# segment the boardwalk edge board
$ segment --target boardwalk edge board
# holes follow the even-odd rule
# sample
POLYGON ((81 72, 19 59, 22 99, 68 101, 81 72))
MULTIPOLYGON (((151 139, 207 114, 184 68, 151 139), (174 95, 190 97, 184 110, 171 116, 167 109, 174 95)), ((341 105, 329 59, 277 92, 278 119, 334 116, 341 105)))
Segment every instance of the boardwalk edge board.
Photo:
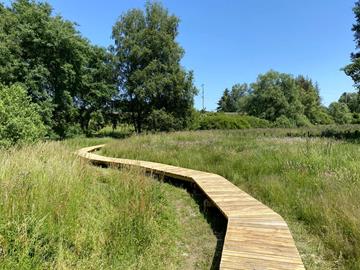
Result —
POLYGON ((100 149, 106 145, 96 145, 78 150, 77 155, 82 159, 97 165, 112 166, 138 167, 146 170, 146 172, 163 176, 168 176, 180 180, 192 182, 197 185, 223 214, 228 220, 227 228, 221 258, 220 269, 277 270, 304 270, 305 268, 287 224, 280 215, 245 192, 224 178, 215 174, 158 163, 136 160, 106 157, 93 153, 95 151, 100 149))

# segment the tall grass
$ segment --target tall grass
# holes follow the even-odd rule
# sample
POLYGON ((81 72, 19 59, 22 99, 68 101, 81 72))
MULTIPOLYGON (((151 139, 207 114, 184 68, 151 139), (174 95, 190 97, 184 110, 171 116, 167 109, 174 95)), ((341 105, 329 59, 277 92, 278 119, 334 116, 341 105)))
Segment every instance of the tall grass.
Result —
POLYGON ((174 269, 180 267, 182 259, 179 255, 182 250, 177 243, 181 240, 181 228, 174 208, 169 202, 163 187, 160 183, 150 180, 137 171, 124 171, 97 169, 81 162, 62 144, 53 142, 3 151, 0 155, 0 269, 7 269, 174 269))
MULTIPOLYGON (((222 175, 281 214, 289 223, 304 262, 308 269, 360 269, 360 145, 331 139, 288 137, 278 137, 263 131, 220 131, 184 132, 133 137, 122 141, 113 141, 103 150, 103 154, 110 156, 156 161, 216 173, 222 175)), ((286 132, 280 130, 273 133, 286 135, 286 132)))

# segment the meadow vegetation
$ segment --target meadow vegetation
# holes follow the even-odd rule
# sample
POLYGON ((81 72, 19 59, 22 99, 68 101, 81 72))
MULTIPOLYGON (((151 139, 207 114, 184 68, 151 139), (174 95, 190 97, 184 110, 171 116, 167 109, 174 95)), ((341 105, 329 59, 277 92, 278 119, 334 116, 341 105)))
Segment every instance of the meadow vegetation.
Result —
POLYGON ((220 174, 282 215, 289 224, 307 269, 358 269, 360 265, 360 214, 359 210, 360 174, 360 146, 354 143, 324 138, 290 137, 285 135, 292 130, 272 129, 268 135, 265 130, 220 131, 183 132, 132 137, 121 141, 112 141, 102 151, 103 155, 160 162, 220 174))
MULTIPOLYGON (((209 269, 215 251, 216 241, 210 226, 191 197, 185 190, 145 177, 141 171, 131 170, 100 169, 80 161, 73 153, 73 149, 80 148, 80 138, 63 143, 57 142, 44 143, 3 151, 0 157, 0 269, 170 269, 183 269, 185 264, 188 268, 209 269)), ((83 146, 107 141, 101 139, 83 140, 83 146)))

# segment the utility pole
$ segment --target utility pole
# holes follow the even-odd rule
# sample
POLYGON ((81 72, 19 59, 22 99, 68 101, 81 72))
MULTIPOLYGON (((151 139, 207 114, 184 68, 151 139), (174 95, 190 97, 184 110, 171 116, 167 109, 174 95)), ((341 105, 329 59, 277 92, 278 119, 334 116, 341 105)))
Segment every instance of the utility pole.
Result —
POLYGON ((203 111, 205 111, 205 107, 204 96, 204 84, 201 85, 202 89, 202 107, 203 111))

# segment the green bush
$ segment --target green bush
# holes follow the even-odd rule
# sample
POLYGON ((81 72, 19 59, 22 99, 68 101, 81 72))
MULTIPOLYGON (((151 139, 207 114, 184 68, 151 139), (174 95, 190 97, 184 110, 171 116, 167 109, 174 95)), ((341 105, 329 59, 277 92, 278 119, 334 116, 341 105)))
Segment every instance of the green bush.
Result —
POLYGON ((33 142, 45 135, 45 128, 43 123, 39 114, 39 107, 31 102, 24 88, 19 85, 15 85, 7 87, 0 85, 0 146, 5 146, 5 147, 19 143, 33 142))
POLYGON ((312 125, 308 118, 305 115, 299 114, 295 116, 295 122, 297 127, 310 127, 312 125))
POLYGON ((218 129, 236 129, 257 128, 265 128, 271 126, 267 120, 261 119, 251 116, 235 114, 217 113, 207 113, 200 116, 198 121, 199 121, 197 129, 203 130, 218 129))
POLYGON ((316 111, 312 113, 311 122, 316 125, 316 124, 325 125, 334 124, 334 120, 333 119, 328 113, 325 109, 321 108, 320 110, 316 110, 316 111))
POLYGON ((150 131, 172 131, 181 129, 181 124, 179 120, 175 118, 172 114, 168 113, 163 110, 153 110, 146 120, 146 129, 150 131))
POLYGON ((278 117, 273 124, 275 126, 273 127, 282 128, 290 128, 295 127, 295 123, 289 119, 284 115, 283 115, 279 117, 278 117))
POLYGON ((345 103, 334 102, 330 104, 329 109, 329 114, 333 117, 334 121, 338 124, 347 124, 351 123, 352 117, 352 115, 348 107, 345 103))

